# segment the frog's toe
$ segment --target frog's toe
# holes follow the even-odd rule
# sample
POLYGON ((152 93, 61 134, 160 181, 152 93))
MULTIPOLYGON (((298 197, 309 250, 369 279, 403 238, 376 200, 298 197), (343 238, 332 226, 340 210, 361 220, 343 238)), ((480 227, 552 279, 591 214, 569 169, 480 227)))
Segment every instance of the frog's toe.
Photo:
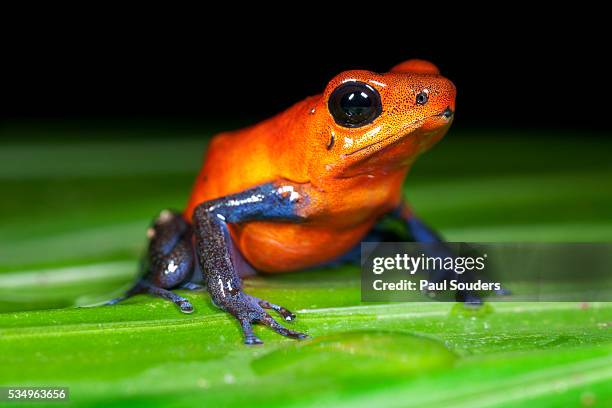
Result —
POLYGON ((247 345, 258 345, 263 344, 263 341, 256 336, 253 332, 252 324, 248 317, 242 317, 238 319, 242 328, 244 336, 244 343, 247 345))
POLYGON ((296 315, 289 310, 283 307, 261 299, 256 298, 257 302, 262 308, 275 310, 277 312, 282 316, 285 321, 291 321, 295 319, 296 315))
POLYGON ((189 301, 183 300, 185 301, 181 301, 177 302, 177 304, 182 312, 188 314, 192 313, 194 311, 194 307, 192 305, 189 301))
POLYGON ((263 344, 263 341, 256 336, 252 335, 252 336, 245 337, 245 342, 243 342, 247 345, 258 345, 263 344))
POLYGON ((293 321, 296 317, 296 315, 287 309, 283 307, 275 305, 274 305, 273 309, 277 311, 283 318, 284 320, 289 321, 293 321))
POLYGON ((267 326, 271 328, 279 334, 283 335, 283 336, 295 339, 305 339, 309 337, 307 334, 299 332, 294 331, 286 328, 277 322, 268 314, 264 312, 263 316, 259 317, 258 321, 267 326))

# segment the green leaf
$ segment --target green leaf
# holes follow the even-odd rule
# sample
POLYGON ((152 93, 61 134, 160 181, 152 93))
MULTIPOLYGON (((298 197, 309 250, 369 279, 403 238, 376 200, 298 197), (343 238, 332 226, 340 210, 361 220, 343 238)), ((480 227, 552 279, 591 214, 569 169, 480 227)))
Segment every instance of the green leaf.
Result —
MULTIPOLYGON (((44 138, 46 131, 16 126, 7 127, 11 138, 0 149, 0 187, 10 198, 0 202, 0 386, 68 386, 73 404, 97 406, 397 406, 610 406, 612 401, 612 303, 490 303, 478 312, 448 303, 422 302, 387 304, 361 303, 358 267, 350 266, 252 278, 245 282, 247 292, 295 310, 299 318, 286 326, 311 334, 311 339, 300 342, 286 339, 261 326, 255 330, 266 344, 255 347, 243 346, 239 327, 231 317, 212 306, 207 293, 178 291, 196 306, 193 315, 182 314, 169 302, 141 295, 109 308, 94 305, 121 293, 132 282, 145 241, 144 232, 150 219, 163 207, 183 207, 205 143, 198 130, 131 131, 119 137, 100 132, 83 137, 81 131, 44 138)), ((473 241, 608 241, 612 239, 610 142, 603 138, 501 133, 459 134, 451 132, 450 137, 420 160, 409 178, 405 193, 420 215, 450 239, 473 241)))

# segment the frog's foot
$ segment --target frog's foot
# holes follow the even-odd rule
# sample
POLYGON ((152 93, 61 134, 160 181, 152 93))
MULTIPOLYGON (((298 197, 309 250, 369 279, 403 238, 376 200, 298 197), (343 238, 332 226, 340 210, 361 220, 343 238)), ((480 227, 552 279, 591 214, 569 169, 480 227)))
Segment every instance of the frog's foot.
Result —
POLYGON ((154 296, 160 297, 164 299, 169 300, 176 304, 182 312, 187 314, 192 313, 194 309, 191 303, 186 299, 174 293, 169 290, 165 289, 149 284, 145 282, 146 287, 144 292, 154 296))
POLYGON ((125 295, 119 297, 106 302, 105 305, 114 305, 129 298, 138 294, 148 294, 169 300, 176 304, 183 313, 192 313, 194 309, 191 303, 186 299, 168 290, 155 286, 148 282, 144 281, 140 281, 131 289, 127 291, 125 295))
POLYGON ((241 291, 235 291, 222 299, 218 299, 215 303, 233 315, 239 322, 244 333, 245 344, 250 345, 260 344, 264 343, 253 333, 253 323, 259 323, 268 326, 279 334, 294 339, 304 339, 309 338, 307 334, 294 331, 286 328, 274 320, 264 309, 274 309, 287 321, 294 319, 295 315, 283 307, 271 303, 246 294, 241 291))
POLYGON ((475 292, 471 291, 457 291, 456 296, 456 300, 459 302, 463 302, 466 306, 471 307, 475 307, 475 308, 479 307, 483 305, 483 301, 479 295, 475 292))

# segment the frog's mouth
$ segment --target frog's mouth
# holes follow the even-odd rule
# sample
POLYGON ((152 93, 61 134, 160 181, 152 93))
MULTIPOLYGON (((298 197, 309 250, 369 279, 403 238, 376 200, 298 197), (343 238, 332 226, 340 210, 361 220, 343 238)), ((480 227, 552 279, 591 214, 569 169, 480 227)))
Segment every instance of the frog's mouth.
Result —
MULTIPOLYGON (((454 111, 449 107, 446 107, 445 110, 437 114, 426 117, 422 119, 418 119, 405 125, 402 129, 395 134, 365 146, 359 148, 343 156, 348 157, 354 155, 367 149, 380 146, 382 148, 393 144, 398 141, 403 139, 414 131, 422 126, 427 120, 441 118, 444 122, 444 124, 449 124, 454 115, 454 111)), ((378 148, 373 151, 381 150, 378 148)))

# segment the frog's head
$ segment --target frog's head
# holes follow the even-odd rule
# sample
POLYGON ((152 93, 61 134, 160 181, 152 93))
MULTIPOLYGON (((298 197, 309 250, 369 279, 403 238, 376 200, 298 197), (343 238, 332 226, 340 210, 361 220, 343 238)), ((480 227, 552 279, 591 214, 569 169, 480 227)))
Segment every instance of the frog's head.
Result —
POLYGON ((345 71, 332 79, 321 96, 309 110, 310 118, 309 128, 316 131, 315 139, 318 146, 311 146, 316 157, 314 171, 337 177, 347 177, 381 171, 385 172, 409 166, 417 156, 442 138, 448 129, 454 117, 456 89, 452 82, 440 75, 438 69, 431 63, 420 60, 410 60, 393 67, 390 72, 381 74, 360 70, 345 71))

